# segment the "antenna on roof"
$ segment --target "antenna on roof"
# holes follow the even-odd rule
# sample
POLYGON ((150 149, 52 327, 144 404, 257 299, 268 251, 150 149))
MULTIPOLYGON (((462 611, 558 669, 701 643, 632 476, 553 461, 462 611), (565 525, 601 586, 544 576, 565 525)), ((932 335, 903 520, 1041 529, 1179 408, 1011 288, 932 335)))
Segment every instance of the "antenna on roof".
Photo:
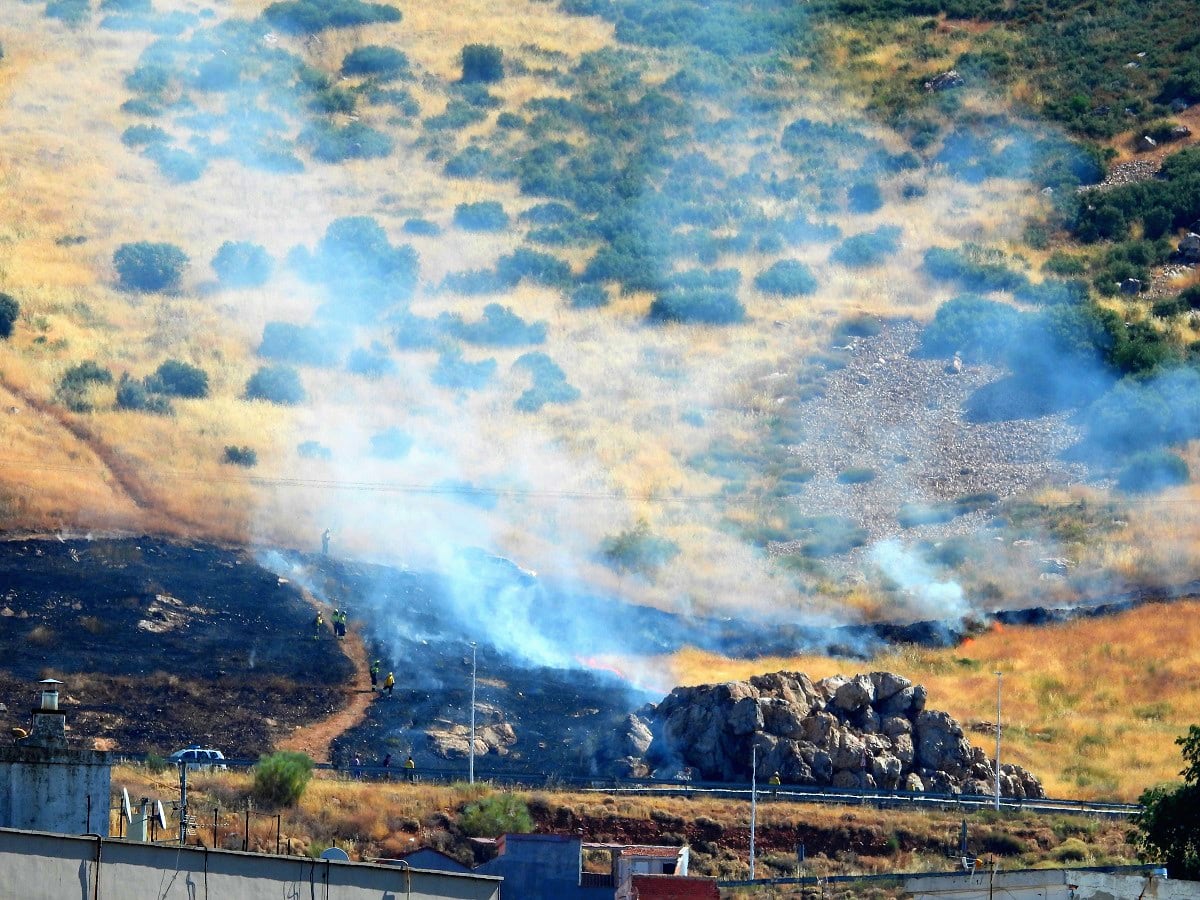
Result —
POLYGON ((156 816, 160 828, 165 832, 167 828, 166 819, 162 801, 159 799, 156 803, 156 816))
POLYGON ((131 806, 127 788, 122 787, 122 813, 127 823, 132 823, 133 819, 131 806))

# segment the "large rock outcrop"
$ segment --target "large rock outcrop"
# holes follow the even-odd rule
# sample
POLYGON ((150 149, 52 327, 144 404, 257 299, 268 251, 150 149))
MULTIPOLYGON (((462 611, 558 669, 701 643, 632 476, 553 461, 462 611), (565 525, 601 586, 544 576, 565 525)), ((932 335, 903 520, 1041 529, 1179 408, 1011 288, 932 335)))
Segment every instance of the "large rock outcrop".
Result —
MULTIPOLYGON (((749 781, 752 747, 757 746, 760 778, 778 770, 783 783, 851 788, 870 787, 951 793, 986 794, 994 793, 994 765, 985 753, 968 742, 960 725, 946 713, 926 709, 926 689, 888 671, 811 681, 804 673, 780 672, 722 684, 676 688, 660 704, 642 709, 642 721, 632 717, 621 726, 632 734, 615 739, 626 762, 633 746, 644 746, 647 732, 654 737, 644 749, 645 763, 659 776, 670 777, 689 770, 700 780, 749 781)), ((1037 778, 1019 766, 1001 765, 1001 791, 1004 796, 1037 798, 1045 795, 1037 778)))

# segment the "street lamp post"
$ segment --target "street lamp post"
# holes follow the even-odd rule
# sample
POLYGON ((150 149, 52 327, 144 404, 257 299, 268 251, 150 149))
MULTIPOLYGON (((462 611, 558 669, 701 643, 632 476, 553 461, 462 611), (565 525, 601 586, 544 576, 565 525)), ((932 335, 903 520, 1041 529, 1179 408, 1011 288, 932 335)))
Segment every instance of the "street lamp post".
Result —
POLYGON ((473 640, 470 644, 472 651, 471 698, 470 715, 469 775, 469 783, 473 785, 475 780, 474 773, 475 765, 475 743, 476 691, 476 659, 477 645, 473 640))
POLYGON ((999 670, 994 673, 997 677, 996 724, 995 780, 995 809, 999 812, 1001 792, 1000 783, 1001 724, 1001 694, 1002 674, 999 670))
POLYGON ((750 880, 755 880, 755 848, 756 826, 756 780, 757 758, 757 745, 753 745, 752 750, 752 780, 751 803, 751 824, 750 831, 749 864, 750 880))

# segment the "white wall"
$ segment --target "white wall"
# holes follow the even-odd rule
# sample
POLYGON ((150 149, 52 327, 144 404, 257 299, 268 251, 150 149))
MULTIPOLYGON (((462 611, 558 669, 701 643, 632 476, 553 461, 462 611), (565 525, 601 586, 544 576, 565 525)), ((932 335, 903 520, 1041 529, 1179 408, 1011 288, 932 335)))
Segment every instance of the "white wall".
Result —
POLYGON ((328 900, 498 900, 500 879, 357 863, 345 863, 167 845, 134 843, 119 840, 0 829, 0 898, 20 897, 24 900, 63 900, 69 898, 112 900, 134 897, 156 897, 162 900, 277 900, 281 897, 301 897, 328 900))

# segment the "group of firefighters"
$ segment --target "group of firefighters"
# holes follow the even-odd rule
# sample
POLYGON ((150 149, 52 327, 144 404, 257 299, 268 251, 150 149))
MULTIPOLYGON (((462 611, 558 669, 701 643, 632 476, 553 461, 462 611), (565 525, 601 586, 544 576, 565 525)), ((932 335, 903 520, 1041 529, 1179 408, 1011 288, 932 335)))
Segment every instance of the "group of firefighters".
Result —
MULTIPOLYGON (((339 638, 345 638, 348 612, 340 608, 336 608, 331 615, 331 620, 335 635, 339 638)), ((325 620, 322 612, 319 609, 314 618, 314 626, 313 639, 319 639, 324 629, 325 620)))

